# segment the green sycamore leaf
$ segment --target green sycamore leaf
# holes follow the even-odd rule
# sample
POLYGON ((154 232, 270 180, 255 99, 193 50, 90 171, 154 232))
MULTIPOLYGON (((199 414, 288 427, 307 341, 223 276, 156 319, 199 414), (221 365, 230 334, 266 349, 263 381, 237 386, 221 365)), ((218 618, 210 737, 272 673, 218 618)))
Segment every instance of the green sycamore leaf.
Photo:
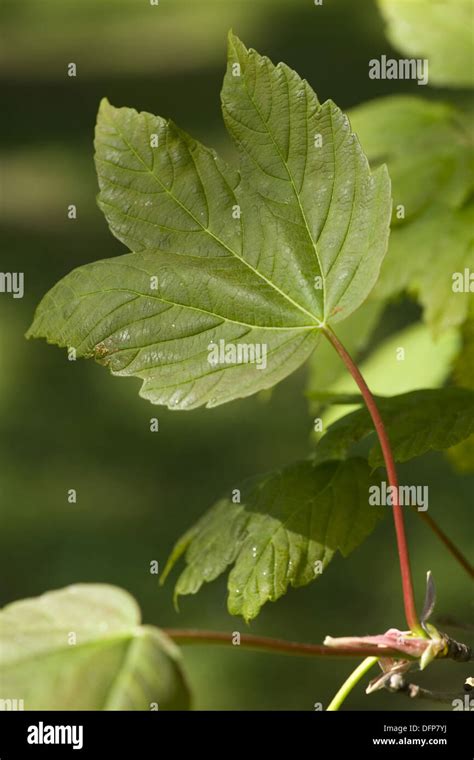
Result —
POLYGON ((140 611, 134 599, 120 588, 99 584, 79 584, 7 605, 0 612, 0 702, 8 709, 9 700, 22 699, 24 710, 113 710, 188 709, 190 697, 182 671, 179 651, 172 641, 158 628, 140 625, 140 611))
POLYGON ((184 555, 186 566, 175 586, 175 597, 196 593, 204 583, 212 581, 233 564, 228 579, 228 607, 230 614, 241 615, 247 620, 255 618, 266 601, 275 601, 286 593, 287 588, 307 585, 321 574, 338 550, 345 557, 359 545, 373 530, 381 514, 368 504, 369 487, 374 483, 365 460, 353 458, 342 462, 328 462, 316 467, 309 461, 300 462, 253 482, 242 493, 242 503, 234 503, 229 499, 220 500, 177 542, 161 579, 162 583, 176 562, 184 555))
POLYGON ((142 378, 141 396, 174 409, 214 406, 271 387, 301 365, 315 349, 321 326, 346 319, 365 299, 376 281, 387 244, 390 212, 390 184, 385 166, 372 173, 346 116, 330 101, 320 104, 310 86, 283 63, 276 66, 229 35, 229 60, 222 93, 224 120, 240 154, 240 173, 224 163, 217 155, 162 118, 101 102, 96 132, 96 163, 100 188, 99 203, 114 234, 133 252, 84 266, 67 275, 43 298, 27 336, 75 349, 78 356, 93 357, 117 375, 142 378))
POLYGON ((472 32, 474 21, 474 8, 471 0, 378 0, 379 6, 387 23, 387 35, 394 46, 410 56, 429 58, 429 80, 432 84, 455 87, 474 87, 474 55, 472 41, 472 32))
POLYGON ((392 180, 394 205, 389 249, 373 296, 383 300, 405 290, 417 297, 424 310, 424 319, 436 333, 464 322, 468 313, 469 293, 456 282, 474 262, 474 204, 472 200, 474 188, 474 158, 471 117, 451 105, 430 102, 421 98, 400 96, 381 99, 361 106, 351 111, 351 122, 362 140, 372 165, 387 162, 392 180))
MULTIPOLYGON (((453 387, 419 390, 388 398, 377 398, 377 404, 387 430, 395 461, 404 462, 432 450, 441 450, 449 448, 468 438, 474 431, 474 391, 453 387)), ((361 408, 336 421, 318 443, 313 457, 316 463, 345 457, 355 443, 374 433, 373 423, 366 408, 361 408)), ((384 462, 379 443, 375 442, 369 453, 369 464, 374 468, 382 466, 384 462)))

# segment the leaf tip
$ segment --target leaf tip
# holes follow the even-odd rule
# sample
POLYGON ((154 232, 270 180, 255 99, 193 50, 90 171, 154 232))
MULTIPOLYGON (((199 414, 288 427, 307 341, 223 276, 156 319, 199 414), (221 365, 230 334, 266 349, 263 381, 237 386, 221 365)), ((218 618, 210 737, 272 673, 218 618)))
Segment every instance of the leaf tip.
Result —
POLYGON ((99 107, 98 112, 101 113, 102 111, 106 111, 112 108, 112 106, 110 102, 107 97, 102 97, 99 103, 99 107))
POLYGON ((99 107, 97 115, 97 125, 102 120, 111 120, 115 114, 119 109, 112 104, 107 97, 103 97, 99 103, 99 107))
POLYGON ((174 565, 178 558, 171 554, 166 563, 165 567, 161 576, 159 580, 159 586, 163 586, 167 579, 174 565))
POLYGON ((246 47, 240 38, 233 32, 231 27, 228 32, 228 38, 227 36, 228 46, 228 57, 229 59, 236 54, 237 58, 240 51, 244 55, 248 52, 246 47))
POLYGON ((178 613, 180 612, 179 605, 179 597, 180 595, 176 588, 175 589, 173 595, 173 605, 176 612, 178 613))

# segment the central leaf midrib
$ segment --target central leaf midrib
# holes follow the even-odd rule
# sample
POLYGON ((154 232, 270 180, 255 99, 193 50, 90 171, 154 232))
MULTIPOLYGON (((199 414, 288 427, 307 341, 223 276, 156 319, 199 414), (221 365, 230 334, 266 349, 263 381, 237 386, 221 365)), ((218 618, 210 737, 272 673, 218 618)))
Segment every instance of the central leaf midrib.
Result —
POLYGON ((312 330, 318 329, 318 325, 307 325, 271 326, 245 323, 238 320, 227 317, 198 307, 169 300, 161 296, 155 295, 151 293, 146 294, 136 291, 131 288, 119 288, 117 287, 77 294, 76 297, 81 298, 97 295, 101 295, 105 293, 120 292, 130 293, 143 298, 151 298, 170 305, 186 309, 190 309, 206 315, 214 317, 223 321, 257 330, 285 331, 286 332, 312 330))
MULTIPOLYGON (((297 202, 307 235, 316 255, 321 277, 325 276, 318 250, 316 241, 314 240, 310 230, 306 214, 302 205, 291 170, 269 126, 265 120, 257 104, 250 93, 247 84, 246 78, 244 76, 244 85, 249 99, 256 111, 263 125, 271 139, 286 171, 297 202)), ((325 288, 322 289, 323 301, 323 320, 325 315, 325 288)), ((287 84, 288 94, 289 101, 289 84, 285 74, 285 80, 287 84)), ((305 102, 307 111, 307 95, 305 90, 305 102)))
MULTIPOLYGON (((189 215, 198 226, 233 256, 239 260, 255 274, 263 280, 296 308, 311 318, 315 323, 315 327, 319 327, 322 323, 317 317, 291 298, 288 294, 281 290, 275 283, 268 279, 235 251, 231 248, 208 227, 204 226, 200 219, 195 216, 180 200, 177 196, 175 196, 149 167, 133 146, 126 138, 117 125, 104 117, 107 122, 116 130, 125 144, 145 168, 146 170, 166 193, 178 204, 183 211, 189 215)), ((197 173, 197 167, 193 161, 195 167, 197 173)))

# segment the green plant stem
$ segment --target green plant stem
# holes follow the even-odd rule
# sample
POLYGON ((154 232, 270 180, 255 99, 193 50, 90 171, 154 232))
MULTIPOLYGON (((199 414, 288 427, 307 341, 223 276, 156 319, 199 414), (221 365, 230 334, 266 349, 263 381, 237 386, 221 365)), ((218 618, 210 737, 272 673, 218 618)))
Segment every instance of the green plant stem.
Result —
POLYGON ((332 700, 327 708, 327 711, 337 711, 340 707, 348 695, 360 680, 377 661, 380 658, 371 656, 364 659, 350 675, 342 685, 332 700))
POLYGON ((398 501, 398 479, 394 460, 388 436, 382 419, 374 398, 357 366, 335 334, 327 326, 321 329, 341 358, 360 390, 374 425, 380 444, 383 455, 389 482, 394 496, 393 512, 401 574, 405 614, 408 626, 412 632, 418 636, 426 637, 426 634, 421 626, 416 609, 411 572, 409 555, 404 522, 403 510, 398 501))
MULTIPOLYGON (((326 657, 358 657, 366 655, 380 656, 381 648, 375 645, 367 645, 363 647, 356 647, 344 646, 336 647, 288 641, 250 634, 239 634, 239 644, 234 643, 234 633, 195 629, 184 629, 164 628, 164 632, 178 644, 220 644, 230 646, 234 648, 243 647, 243 648, 290 655, 326 657)), ((383 648, 383 656, 401 659, 411 659, 408 655, 396 649, 383 648)))

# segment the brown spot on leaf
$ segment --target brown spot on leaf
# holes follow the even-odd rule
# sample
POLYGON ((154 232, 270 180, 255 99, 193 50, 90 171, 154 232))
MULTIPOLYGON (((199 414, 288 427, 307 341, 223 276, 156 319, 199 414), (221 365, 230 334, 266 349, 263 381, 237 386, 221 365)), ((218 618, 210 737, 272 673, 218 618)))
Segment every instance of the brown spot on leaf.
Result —
POLYGON ((94 358, 98 360, 103 359, 108 353, 108 349, 105 344, 106 343, 100 342, 94 348, 94 358))

